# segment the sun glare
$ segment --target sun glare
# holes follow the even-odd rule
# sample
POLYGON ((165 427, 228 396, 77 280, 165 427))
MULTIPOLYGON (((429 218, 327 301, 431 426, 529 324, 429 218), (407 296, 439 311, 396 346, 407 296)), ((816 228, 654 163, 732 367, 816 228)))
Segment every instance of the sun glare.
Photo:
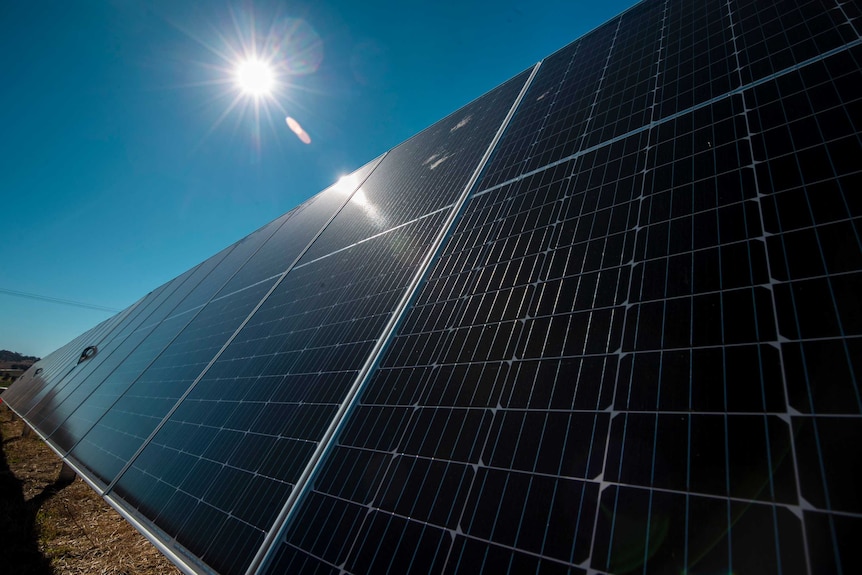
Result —
POLYGON ((290 132, 304 144, 311 144, 312 137, 303 125, 305 119, 291 98, 298 86, 302 89, 300 78, 317 72, 323 57, 323 43, 316 31, 305 20, 284 17, 279 13, 264 12, 257 14, 249 7, 230 11, 230 20, 202 35, 187 33, 189 37, 211 53, 212 58, 207 58, 199 84, 218 86, 218 91, 212 99, 212 104, 225 107, 217 114, 202 140, 212 136, 226 120, 233 119, 235 132, 248 136, 247 142, 259 153, 266 140, 261 128, 267 123, 273 134, 280 136, 282 131, 290 132))
POLYGON ((241 89, 246 93, 255 96, 264 96, 270 94, 272 90, 274 82, 273 74, 269 65, 265 62, 254 59, 250 59, 241 63, 237 69, 237 81, 241 89))

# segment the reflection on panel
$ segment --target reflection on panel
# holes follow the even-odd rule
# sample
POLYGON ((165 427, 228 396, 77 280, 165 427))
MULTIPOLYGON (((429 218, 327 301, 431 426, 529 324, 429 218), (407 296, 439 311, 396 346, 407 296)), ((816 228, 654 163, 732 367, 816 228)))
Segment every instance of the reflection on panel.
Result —
POLYGON ((377 167, 382 158, 377 158, 353 173, 342 177, 337 183, 300 205, 285 216, 287 220, 286 225, 281 226, 272 238, 263 245, 250 261, 225 285, 219 294, 230 294, 281 274, 285 272, 303 252, 308 244, 321 232, 331 219, 341 210, 358 186, 362 185, 377 167))
POLYGON ((448 210, 462 192, 507 114, 530 72, 526 71, 447 117, 390 151, 375 171, 355 194, 333 222, 328 232, 319 238, 304 257, 302 261, 310 261, 388 230, 441 210, 448 210))
POLYGON ((59 423, 63 419, 53 410, 85 381, 87 385, 94 385, 103 373, 108 373, 126 357, 128 346, 124 346, 129 338, 133 336, 144 323, 164 302, 174 291, 192 275, 194 270, 190 270, 150 293, 105 340, 96 355, 84 362, 78 363, 51 388, 49 393, 38 396, 38 402, 33 405, 27 413, 28 418, 41 427, 42 418, 48 417, 59 423), (91 374, 96 374, 94 378, 90 378, 91 374))

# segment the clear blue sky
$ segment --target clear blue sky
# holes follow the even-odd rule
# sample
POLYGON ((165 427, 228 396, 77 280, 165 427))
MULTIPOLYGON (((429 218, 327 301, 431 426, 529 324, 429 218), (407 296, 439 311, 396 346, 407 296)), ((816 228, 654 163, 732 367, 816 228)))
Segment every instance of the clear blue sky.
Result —
POLYGON ((629 7, 634 1, 386 1, 269 2, 88 0, 65 1, 9 0, 0 3, 0 111, 0 348, 42 357, 112 314, 15 296, 1 290, 12 290, 120 309, 306 199, 329 184, 629 7), (279 88, 256 122, 248 97, 229 110, 240 92, 234 83, 231 53, 254 44, 262 52, 266 37, 281 41, 279 88), (285 113, 297 119, 313 140, 304 145, 284 124, 285 113), (317 37, 321 51, 297 59, 294 51, 317 37))

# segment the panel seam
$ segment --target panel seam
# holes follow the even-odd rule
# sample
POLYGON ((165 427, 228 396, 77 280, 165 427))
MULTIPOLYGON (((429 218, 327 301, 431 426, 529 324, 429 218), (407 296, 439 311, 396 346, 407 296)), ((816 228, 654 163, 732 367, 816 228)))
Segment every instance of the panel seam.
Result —
MULTIPOLYGON (((756 166, 758 162, 753 143, 753 134, 749 117, 750 110, 746 101, 746 91, 751 95, 754 82, 746 88, 742 74, 743 67, 740 60, 734 16, 734 10, 730 0, 725 0, 724 6, 729 24, 730 39, 736 64, 736 74, 740 82, 739 100, 745 125, 745 139, 751 162, 748 166, 740 166, 739 170, 741 175, 746 168, 751 170, 760 235, 750 237, 749 242, 758 240, 762 242, 764 257, 764 264, 768 277, 768 284, 755 284, 752 277, 751 295, 756 317, 757 305, 755 294, 756 287, 765 287, 769 295, 769 309, 772 315, 775 338, 771 341, 761 337, 759 326, 755 321, 755 327, 758 338, 758 346, 773 344, 778 357, 785 411, 776 417, 785 421, 793 469, 797 500, 795 505, 788 505, 787 509, 799 518, 804 560, 807 573, 812 573, 812 567, 808 539, 804 518, 801 513, 803 499, 798 457, 794 437, 794 432, 791 417, 791 402, 783 348, 778 306, 774 287, 775 277, 767 240, 767 225, 764 216, 763 199, 766 195, 761 192, 756 166)), ((763 400, 764 413, 762 414, 769 476, 775 552, 778 569, 781 570, 782 561, 781 550, 781 535, 778 529, 778 519, 776 515, 777 503, 772 486, 774 471, 770 445, 773 440, 769 436, 769 415, 765 412, 767 403, 763 400)), ((760 374, 761 395, 764 387, 763 375, 760 374)), ((778 72, 782 75, 789 72, 788 68, 778 72)), ((762 365, 761 353, 758 349, 758 359, 762 365)), ((727 429, 727 411, 725 411, 725 429, 727 429)), ((726 453, 729 453, 729 445, 725 445, 726 453)), ((751 277, 751 266, 749 262, 749 276, 751 277)), ((740 35, 744 31, 740 23, 740 35)), ((749 244, 748 251, 751 262, 750 245, 749 244)), ((719 290, 723 293, 729 290, 725 289, 719 290)), ((785 536, 784 545, 788 545, 785 536)))
POLYGON ((103 495, 107 496, 124 474, 132 465, 198 384, 262 306, 290 272, 295 268, 298 263, 325 230, 350 201, 354 195, 383 161, 388 152, 379 158, 379 160, 363 181, 357 184, 341 205, 323 225, 282 273, 266 293, 227 340, 166 414, 141 445, 105 489, 103 495))
MULTIPOLYGON (((104 500, 135 528, 176 566, 187 575, 198 575, 204 572, 190 563, 168 545, 168 542, 163 540, 150 531, 127 509, 118 502, 103 493, 103 484, 97 478, 91 477, 84 467, 70 457, 63 455, 47 438, 39 429, 31 426, 33 432, 66 464, 73 469, 78 476, 104 500)), ((7 404, 11 411, 20 417, 26 424, 27 422, 11 405, 7 404)), ((174 542, 178 546, 182 547, 180 543, 174 542)))
MULTIPOLYGON (((120 369, 139 348, 144 345, 160 326, 167 322, 170 317, 180 317, 170 315, 208 279, 233 252, 239 244, 233 244, 225 255, 192 287, 190 291, 179 300, 162 320, 139 327, 132 331, 126 339, 130 338, 140 331, 146 333, 140 341, 126 356, 122 361, 103 378, 99 384, 92 389, 74 410, 70 412, 64 420, 56 426, 51 435, 61 428, 81 407, 85 405, 92 396, 96 394, 115 372, 120 369)), ((98 416, 91 426, 78 437, 66 451, 68 455, 101 423, 115 406, 123 399, 125 395, 162 356, 185 331, 217 293, 217 292, 209 298, 204 306, 199 307, 196 312, 169 341, 162 346, 160 350, 117 396, 106 410, 98 416)), ((73 392, 80 388, 88 378, 85 378, 73 392)), ((171 296, 177 291, 171 292, 171 296)), ((230 277, 225 283, 230 281, 230 277)))
POLYGON ((296 509, 310 486, 332 446, 339 432, 383 355, 401 322, 416 296, 419 288, 449 237, 479 179, 542 64, 540 60, 533 68, 485 152, 443 224, 435 239, 411 280, 381 334, 358 373, 334 417, 324 433, 310 459, 284 504, 247 570, 246 575, 261 573, 268 565, 276 545, 292 518, 296 509))
POLYGON ((554 161, 474 193, 474 197, 481 196, 547 170, 636 135, 662 124, 710 106, 761 85, 777 79, 785 75, 826 59, 837 54, 851 49, 862 44, 862 38, 827 51, 750 82, 679 111, 675 112, 619 135, 613 137, 554 161))

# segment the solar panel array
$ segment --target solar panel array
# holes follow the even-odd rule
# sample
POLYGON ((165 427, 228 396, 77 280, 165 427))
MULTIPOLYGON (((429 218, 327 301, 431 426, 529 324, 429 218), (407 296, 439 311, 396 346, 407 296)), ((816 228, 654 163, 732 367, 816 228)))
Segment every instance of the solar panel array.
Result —
POLYGON ((39 362, 2 396, 92 485, 188 573, 597 573, 664 572, 853 573, 862 571, 854 534, 862 531, 862 403, 858 374, 862 369, 862 71, 861 8, 854 1, 645 0, 143 299, 39 362))

